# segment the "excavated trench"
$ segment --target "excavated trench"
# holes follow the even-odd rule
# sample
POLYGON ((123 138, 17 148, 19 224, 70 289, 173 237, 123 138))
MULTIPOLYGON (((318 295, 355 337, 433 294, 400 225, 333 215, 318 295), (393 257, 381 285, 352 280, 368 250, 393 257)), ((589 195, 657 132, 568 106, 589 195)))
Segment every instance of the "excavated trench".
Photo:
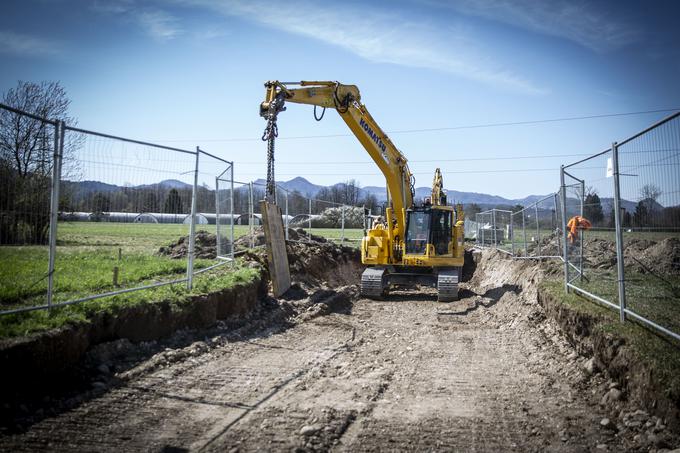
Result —
MULTIPOLYGON (((313 238, 301 238, 305 241, 288 244, 294 285, 281 299, 262 297, 250 313, 225 319, 208 329, 184 330, 166 339, 136 343, 121 339, 91 348, 81 365, 82 383, 74 388, 3 408, 13 414, 3 421, 0 449, 8 451, 54 450, 59 451, 187 451, 320 450, 361 451, 394 450, 535 451, 651 451, 678 446, 676 433, 661 419, 639 409, 626 399, 625 390, 576 351, 539 303, 538 285, 546 271, 529 261, 514 261, 497 252, 467 253, 459 301, 439 305, 434 289, 394 290, 386 301, 363 300, 357 292, 361 268, 356 250, 313 238)), ((263 253, 250 253, 248 259, 265 264, 263 253)))

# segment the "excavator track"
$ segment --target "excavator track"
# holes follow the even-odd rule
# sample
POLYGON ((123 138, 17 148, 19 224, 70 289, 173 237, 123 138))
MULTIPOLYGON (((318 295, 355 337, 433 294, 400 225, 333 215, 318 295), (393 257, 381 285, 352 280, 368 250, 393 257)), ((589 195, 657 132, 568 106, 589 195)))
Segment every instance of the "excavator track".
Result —
POLYGON ((438 298, 438 302, 449 302, 458 300, 458 288, 461 272, 461 268, 457 267, 458 268, 452 268, 439 270, 437 282, 438 298))
POLYGON ((361 281, 361 286, 360 290, 361 296, 372 298, 379 298, 383 296, 384 288, 383 282, 386 269, 384 268, 371 267, 366 269, 362 274, 361 281))

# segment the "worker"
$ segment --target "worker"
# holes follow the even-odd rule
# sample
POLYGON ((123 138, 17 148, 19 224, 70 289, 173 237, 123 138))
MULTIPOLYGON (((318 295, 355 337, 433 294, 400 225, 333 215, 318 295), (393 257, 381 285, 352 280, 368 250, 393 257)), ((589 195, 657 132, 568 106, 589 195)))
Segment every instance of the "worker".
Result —
POLYGON ((591 222, 584 217, 577 215, 568 220, 567 226, 569 232, 568 233, 568 239, 572 244, 579 239, 579 235, 578 230, 586 230, 591 228, 592 226, 591 222))

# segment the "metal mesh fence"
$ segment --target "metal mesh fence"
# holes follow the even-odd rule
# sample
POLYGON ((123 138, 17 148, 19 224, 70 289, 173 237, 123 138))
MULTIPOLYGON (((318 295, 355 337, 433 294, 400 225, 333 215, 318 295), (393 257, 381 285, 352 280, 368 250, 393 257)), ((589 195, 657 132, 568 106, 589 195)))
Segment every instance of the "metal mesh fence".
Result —
POLYGON ((64 160, 78 170, 73 173, 63 172, 60 182, 60 221, 58 227, 58 241, 55 258, 55 284, 53 301, 58 303, 103 293, 185 277, 189 252, 189 233, 195 159, 195 153, 177 151, 82 130, 74 130, 66 127, 65 138, 75 135, 81 138, 78 145, 64 160))
POLYGON ((565 285, 619 311, 622 322, 628 316, 680 340, 680 307, 677 302, 680 295, 680 210, 680 114, 675 114, 619 144, 614 143, 612 148, 563 168, 562 174, 568 233, 565 270, 565 285), (573 219, 577 214, 585 217, 593 227, 581 230, 573 219))
POLYGON ((53 179, 55 168, 55 155, 59 147, 60 134, 57 123, 6 109, 0 109, 0 260, 3 264, 0 268, 0 309, 15 307, 27 298, 45 298, 50 282, 48 271, 51 234, 50 228, 53 179))
POLYGON ((620 193, 625 304, 630 311, 680 335, 680 116, 676 115, 617 145, 620 193))
MULTIPOLYGON (((0 109, 0 135, 20 134, 22 141, 0 148, 0 248, 0 313, 4 314, 68 304, 160 285, 185 282, 191 287, 193 274, 214 267, 217 191, 215 169, 230 169, 231 163, 203 151, 190 151, 89 131, 35 116, 1 104, 0 109), (203 156, 203 167, 199 168, 199 156, 203 156), (201 223, 202 229, 195 231, 195 223, 201 223)), ((229 234, 227 246, 233 242, 229 234)))
POLYGON ((615 200, 613 174, 611 168, 612 152, 609 150, 564 168, 564 174, 566 242, 567 282, 582 290, 599 296, 614 304, 618 304, 617 289, 616 243, 614 215, 615 200), (579 226, 577 216, 585 218, 590 225, 579 226))
POLYGON ((512 227, 513 233, 510 238, 511 246, 510 250, 515 257, 532 258, 561 258, 561 249, 562 237, 561 228, 559 202, 559 194, 552 194, 525 207, 519 211, 512 213, 512 227))

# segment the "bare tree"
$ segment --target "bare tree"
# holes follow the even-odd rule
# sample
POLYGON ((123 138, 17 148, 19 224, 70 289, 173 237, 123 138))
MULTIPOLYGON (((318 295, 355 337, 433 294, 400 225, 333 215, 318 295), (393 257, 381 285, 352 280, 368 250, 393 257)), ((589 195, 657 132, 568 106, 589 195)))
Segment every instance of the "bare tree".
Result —
MULTIPOLYGON (((53 165, 54 143, 54 126, 47 122, 35 119, 0 108, 0 243, 46 243, 49 220, 50 175, 53 165)), ((57 82, 46 82, 36 83, 19 81, 16 87, 8 90, 2 97, 2 103, 36 116, 50 120, 62 120, 73 126, 77 122, 67 114, 70 102, 63 87, 57 82)), ((77 174, 77 165, 73 157, 76 149, 82 141, 80 134, 68 133, 64 146, 64 175, 73 175, 77 174)), ((68 195, 63 193, 61 199, 68 195)))
POLYGON ((640 200, 646 200, 650 199, 656 201, 662 193, 661 189, 657 186, 653 184, 645 184, 640 190, 640 200))
MULTIPOLYGON (((4 164, 16 171, 19 177, 24 178, 33 175, 48 176, 52 169, 54 146, 54 131, 52 126, 48 123, 0 109, 0 158, 4 164)), ((19 81, 17 87, 9 89, 1 98, 4 104, 48 120, 61 120, 72 126, 78 123, 75 119, 67 114, 70 102, 64 89, 59 82, 42 82, 38 83, 19 81)), ((68 133, 64 146, 64 170, 72 174, 77 170, 73 158, 74 150, 83 142, 80 134, 68 133)))

